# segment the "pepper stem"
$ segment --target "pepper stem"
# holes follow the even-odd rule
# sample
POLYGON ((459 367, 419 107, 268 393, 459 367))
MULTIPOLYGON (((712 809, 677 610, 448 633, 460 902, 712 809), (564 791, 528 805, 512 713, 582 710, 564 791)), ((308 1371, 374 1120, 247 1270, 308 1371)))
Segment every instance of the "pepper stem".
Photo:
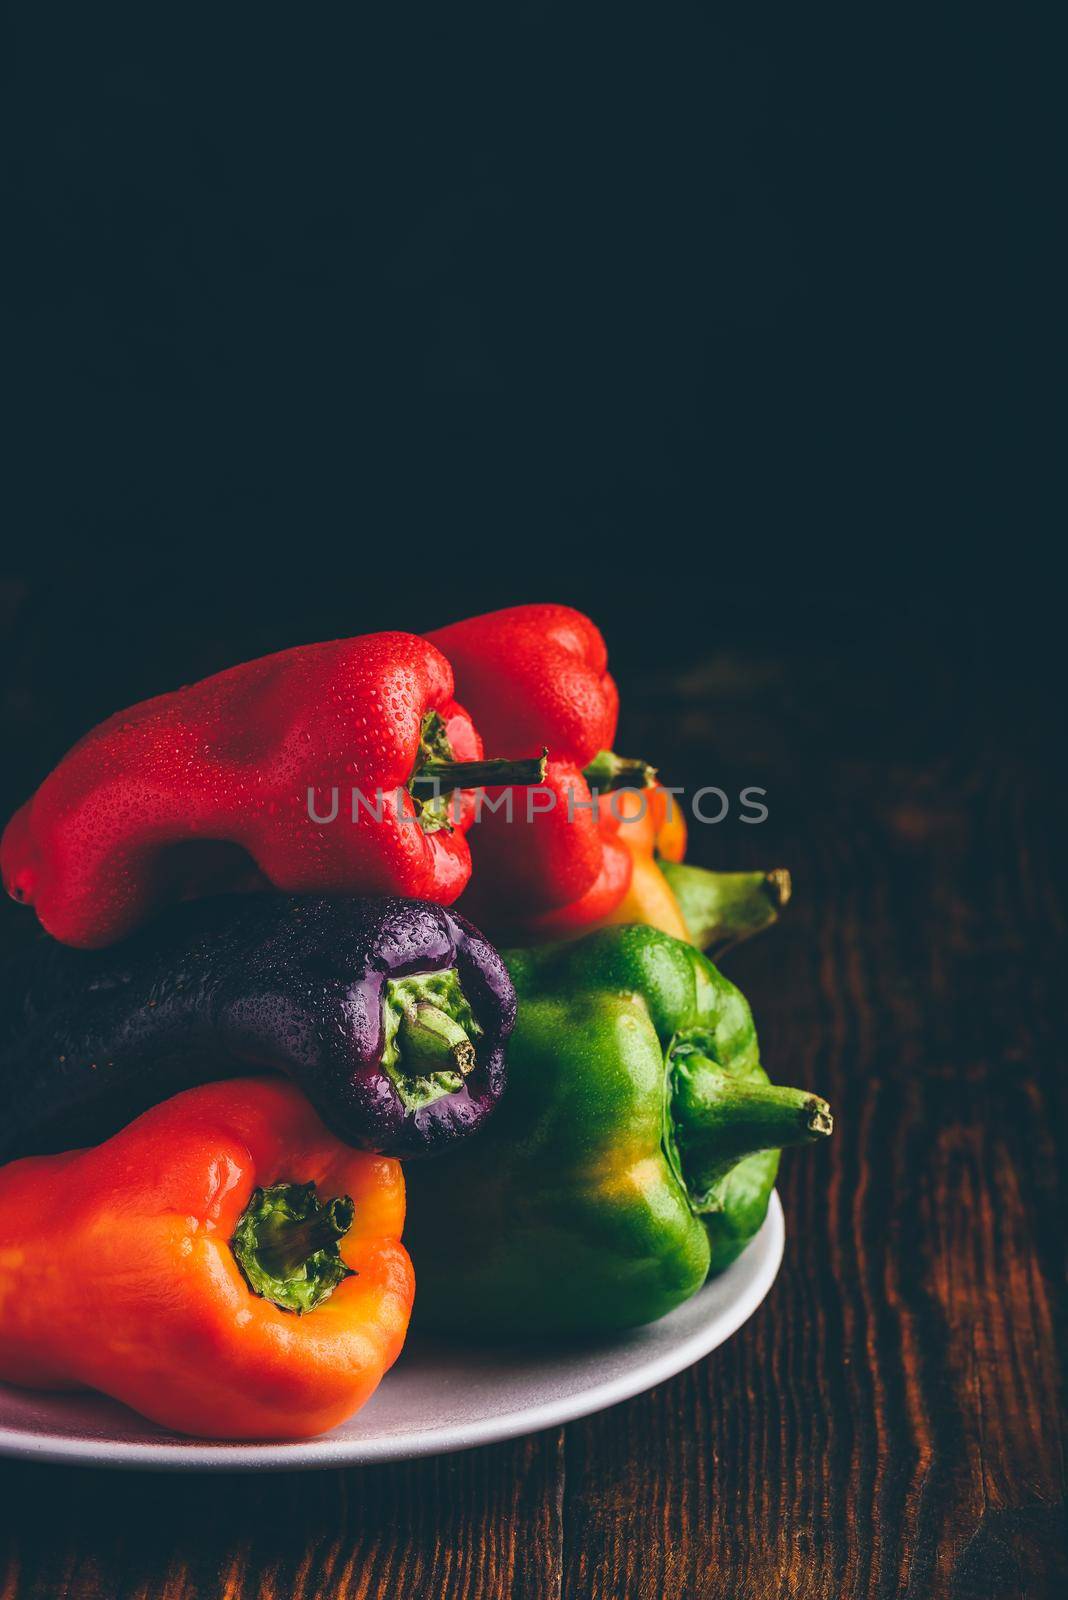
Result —
POLYGON ((401 1010, 396 1037, 400 1053, 399 1066, 406 1076, 422 1077, 439 1072, 458 1072, 464 1076, 476 1066, 476 1049, 464 1028, 445 1011, 430 1001, 421 1000, 401 1010))
POLYGON ((456 818, 451 815, 450 797, 455 790, 497 786, 505 787, 537 785, 544 781, 548 751, 544 750, 540 758, 518 759, 456 760, 444 718, 435 710, 423 716, 413 773, 407 785, 421 829, 428 835, 441 830, 452 831, 456 818))
POLYGON ((791 897, 790 873, 782 867, 768 871, 720 873, 687 864, 659 861, 659 865, 678 903, 693 943, 714 957, 773 924, 791 897))
POLYGON ((781 909, 787 905, 792 895, 792 879, 789 870, 784 868, 776 868, 769 871, 764 875, 765 883, 765 892, 772 905, 777 909, 781 909))
POLYGON ((759 1152, 819 1141, 829 1136, 834 1124, 828 1103, 810 1092, 771 1084, 762 1078, 739 1078, 729 1074, 698 1049, 672 1060, 670 1118, 682 1175, 696 1207, 722 1177, 741 1160, 759 1152))
POLYGON ((257 1254, 261 1264, 271 1276, 287 1277, 300 1270, 315 1253, 337 1243, 350 1230, 355 1214, 354 1202, 347 1196, 334 1198, 313 1217, 303 1221, 282 1217, 276 1212, 266 1220, 261 1230, 257 1254))
POLYGON ((583 770, 583 775, 592 790, 609 791, 624 788, 644 789, 656 785, 657 769, 642 759, 622 757, 611 751, 601 750, 583 770))
POLYGON ((544 748, 540 757, 516 759, 505 758, 463 761, 439 759, 425 760, 415 771, 408 786, 414 796, 430 795, 434 796, 446 791, 487 787, 533 786, 542 783, 545 777, 548 752, 544 748))
POLYGON ((302 1314, 316 1309, 351 1272, 341 1259, 337 1243, 351 1229, 356 1207, 349 1196, 336 1197, 321 1205, 314 1184, 281 1183, 255 1190, 237 1224, 230 1246, 250 1290, 284 1310, 302 1314))

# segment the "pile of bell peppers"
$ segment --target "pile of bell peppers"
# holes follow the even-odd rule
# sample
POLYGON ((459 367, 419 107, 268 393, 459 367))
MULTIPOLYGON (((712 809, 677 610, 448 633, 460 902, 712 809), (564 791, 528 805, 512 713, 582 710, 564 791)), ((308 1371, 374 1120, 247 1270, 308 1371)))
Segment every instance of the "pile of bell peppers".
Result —
POLYGON ((418 636, 395 632, 287 649, 127 709, 85 734, 6 826, 0 856, 7 891, 35 911, 42 931, 5 968, 0 1022, 0 1380, 33 1388, 94 1387, 175 1431, 237 1439, 305 1437, 337 1425, 365 1402, 402 1349, 414 1304, 421 1324, 471 1340, 614 1331, 662 1317, 735 1259, 763 1224, 782 1147, 825 1139, 832 1119, 820 1097, 768 1082, 747 1002, 708 959, 774 922, 791 891, 786 871, 715 874, 686 863, 683 813, 646 760, 614 753, 619 697, 597 626, 565 605, 517 606, 418 636))

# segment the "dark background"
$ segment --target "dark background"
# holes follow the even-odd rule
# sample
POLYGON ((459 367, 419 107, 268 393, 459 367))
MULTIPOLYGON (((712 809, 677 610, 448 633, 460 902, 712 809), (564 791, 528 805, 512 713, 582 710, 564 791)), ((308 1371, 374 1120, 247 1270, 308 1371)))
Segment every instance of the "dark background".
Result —
MULTIPOLYGON (((717 867, 789 865, 796 894, 780 929, 731 956, 728 969, 752 1000, 772 1072, 826 1092, 838 1116, 832 1147, 783 1164, 788 1256, 771 1298, 723 1350, 654 1393, 568 1428, 450 1460, 323 1475, 161 1482, 16 1463, 0 1468, 0 1589, 13 1596, 449 1594, 625 1597, 1040 1597, 1064 1592, 1064 1228, 1062 608, 1050 455, 1052 52, 1038 14, 747 6, 570 6, 529 2, 346 19, 316 11, 11 8, 0 58, 5 425, 0 580, 0 799, 5 817, 84 729, 119 706, 276 647, 385 627, 425 628, 484 608, 542 598, 579 604, 603 626, 624 697, 618 748, 658 761, 668 782, 768 788, 768 822, 694 829, 692 859, 717 867)), ((5 902, 3 939, 29 938, 34 919, 5 902)))
POLYGON ((418 8, 358 19, 224 8, 161 19, 155 7, 12 7, 1 53, 3 170, 7 568, 50 580, 46 653, 81 680, 91 714, 241 654, 331 632, 428 621, 535 595, 583 602, 605 619, 617 651, 640 630, 646 655, 676 649, 684 633, 717 636, 739 610, 814 602, 813 628, 848 595, 865 609, 938 591, 948 648, 974 595, 996 594, 1002 638, 1031 631, 1019 615, 1046 587, 1027 557, 1056 526, 1041 465, 1055 426, 1039 399, 1051 329, 1042 292, 1052 287, 1051 54, 1026 7, 1012 22, 932 8, 917 18, 860 16, 855 8, 528 4, 418 8), (214 655, 197 637, 225 632, 234 645, 214 655))
POLYGON ((420 627, 532 597, 576 602, 601 621, 625 681, 739 645, 760 652, 791 635, 867 685, 884 676, 922 696, 941 656, 966 663, 962 692, 1027 700, 1055 662, 1058 605, 1041 553, 1057 525, 1043 465, 1055 426, 1041 399, 1048 347, 1050 58, 1034 18, 859 17, 855 8, 565 6, 532 2, 345 18, 233 9, 162 19, 153 7, 11 8, 2 56, 5 373, 5 799, 13 805, 82 729, 120 705, 274 647, 381 627, 420 627))

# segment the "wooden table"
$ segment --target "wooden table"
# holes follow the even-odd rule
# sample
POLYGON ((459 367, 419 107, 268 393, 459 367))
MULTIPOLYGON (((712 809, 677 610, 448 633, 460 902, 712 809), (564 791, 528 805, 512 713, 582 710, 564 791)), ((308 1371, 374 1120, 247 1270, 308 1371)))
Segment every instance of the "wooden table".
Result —
POLYGON ((786 1158, 781 1185, 789 1232, 783 1270, 764 1306, 724 1348, 669 1384, 600 1415, 519 1442, 414 1464, 307 1474, 182 1478, 4 1464, 0 1469, 0 1600, 252 1597, 651 1597, 756 1600, 897 1596, 1010 1600, 1065 1593, 1064 1442, 1058 1398, 1065 1327, 1063 1184, 1056 1141, 1064 1037, 1053 1021, 1064 991, 1064 903, 1052 886, 1064 816, 1041 734, 1053 698, 992 664, 987 639, 915 637, 909 619, 872 639, 864 618, 815 644, 800 618, 792 640, 694 650, 691 660, 628 681, 624 748, 654 753, 678 782, 767 786, 769 822, 694 830, 694 858, 713 865, 790 865, 796 894, 781 928, 737 953, 727 967, 752 999, 772 1075, 825 1092, 838 1115, 830 1147, 786 1158))

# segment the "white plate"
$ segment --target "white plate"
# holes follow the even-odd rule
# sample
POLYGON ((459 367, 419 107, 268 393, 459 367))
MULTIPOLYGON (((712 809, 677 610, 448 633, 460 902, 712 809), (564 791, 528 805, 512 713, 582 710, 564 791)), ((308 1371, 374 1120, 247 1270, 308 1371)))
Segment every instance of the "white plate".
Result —
POLYGON ((0 1385, 0 1455, 91 1465, 151 1469, 292 1469, 387 1461, 448 1452, 519 1436, 585 1416, 642 1392, 684 1370, 721 1344, 747 1320, 767 1294, 781 1263, 784 1240, 783 1212, 775 1193, 764 1226, 743 1256, 695 1297, 655 1324, 626 1334, 566 1348, 475 1348, 458 1343, 412 1338, 375 1396, 351 1421, 318 1438, 302 1442, 232 1443, 191 1440, 161 1430, 122 1406, 101 1397, 39 1394, 0 1385))

